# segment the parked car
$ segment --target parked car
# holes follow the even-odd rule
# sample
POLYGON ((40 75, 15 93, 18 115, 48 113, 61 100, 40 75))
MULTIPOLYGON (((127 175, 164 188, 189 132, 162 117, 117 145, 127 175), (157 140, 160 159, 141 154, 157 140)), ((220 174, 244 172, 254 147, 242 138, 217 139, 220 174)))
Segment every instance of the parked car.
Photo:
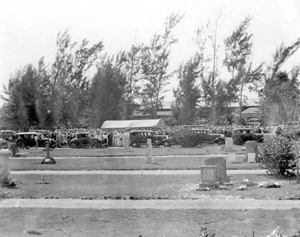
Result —
POLYGON ((14 141, 16 138, 16 132, 12 130, 1 130, 0 133, 0 138, 4 139, 5 140, 10 142, 14 142, 14 141))
POLYGON ((49 146, 50 148, 54 148, 56 147, 56 143, 55 140, 48 138, 44 137, 41 133, 33 132, 21 132, 16 134, 17 135, 16 140, 16 144, 19 149, 34 147, 36 146, 35 136, 38 136, 38 147, 46 147, 46 142, 49 142, 49 146))
POLYGON ((152 144, 155 146, 163 146, 168 147, 172 146, 172 138, 167 135, 156 135, 153 131, 149 130, 133 130, 129 132, 129 143, 131 147, 139 147, 142 145, 146 145, 147 143, 147 139, 151 139, 152 144))
POLYGON ((242 145, 248 141, 252 141, 263 142, 263 133, 256 133, 254 129, 250 128, 240 128, 233 130, 232 140, 233 138, 233 144, 238 145, 242 145))
POLYGON ((8 147, 8 142, 2 138, 0 138, 0 149, 7 149, 8 147))
POLYGON ((196 135, 197 139, 197 144, 208 143, 213 144, 211 143, 215 143, 219 145, 225 144, 225 136, 222 134, 218 134, 214 133, 211 131, 207 129, 192 129, 191 131, 196 135))
POLYGON ((90 137, 89 133, 87 132, 79 132, 75 134, 75 137, 70 140, 69 145, 72 148, 90 148, 88 147, 94 148, 98 148, 102 147, 101 143, 98 138, 90 137))

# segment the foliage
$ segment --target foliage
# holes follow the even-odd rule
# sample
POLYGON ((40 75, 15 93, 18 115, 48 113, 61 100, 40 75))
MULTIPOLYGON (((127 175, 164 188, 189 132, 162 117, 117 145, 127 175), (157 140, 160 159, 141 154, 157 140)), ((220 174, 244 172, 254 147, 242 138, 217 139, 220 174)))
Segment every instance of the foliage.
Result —
POLYGON ((133 112, 139 108, 139 105, 137 101, 140 101, 140 91, 142 86, 141 81, 142 76, 141 72, 142 49, 145 46, 141 45, 133 45, 129 51, 120 52, 116 57, 116 61, 115 66, 120 69, 121 74, 123 74, 126 79, 125 92, 123 97, 124 111, 123 115, 123 119, 132 119, 133 112))
POLYGON ((280 123, 288 121, 295 120, 299 114, 299 95, 298 97, 299 90, 299 84, 298 80, 300 68, 299 65, 295 65, 290 72, 279 71, 284 64, 300 47, 300 37, 294 43, 289 46, 286 46, 282 43, 276 50, 274 54, 271 62, 268 66, 264 77, 264 81, 262 81, 260 86, 262 89, 258 90, 261 98, 262 104, 262 111, 265 122, 280 123), (272 110, 270 110, 271 107, 275 108, 272 110))
POLYGON ((162 100, 164 99, 165 87, 169 84, 169 80, 173 73, 168 73, 167 69, 169 65, 170 56, 170 52, 171 46, 177 42, 177 40, 172 34, 173 30, 183 17, 178 14, 173 14, 166 19, 164 33, 162 34, 154 34, 148 46, 143 47, 142 52, 142 62, 141 71, 143 75, 142 103, 141 107, 145 114, 150 114, 152 119, 157 117, 157 112, 162 106, 162 100))
POLYGON ((253 83, 261 78, 263 70, 263 64, 258 65, 256 68, 253 68, 252 61, 252 50, 253 44, 252 39, 253 35, 248 33, 247 30, 249 26, 252 19, 251 17, 247 16, 241 23, 235 31, 230 36, 225 39, 225 49, 226 55, 223 63, 227 68, 232 75, 231 79, 238 88, 238 97, 239 109, 238 114, 241 119, 241 110, 243 103, 245 99, 244 92, 246 86, 253 83))
POLYGON ((72 42, 68 30, 63 32, 59 32, 56 40, 57 50, 55 61, 52 65, 51 72, 51 101, 53 101, 52 110, 55 118, 55 122, 57 125, 62 124, 66 125, 70 124, 79 123, 86 115, 89 84, 87 77, 88 70, 93 66, 103 47, 102 41, 88 48, 88 42, 85 38, 80 45, 76 49, 77 42, 72 42))
POLYGON ((206 237, 214 237, 217 235, 214 233, 209 233, 207 229, 208 228, 202 227, 201 227, 199 236, 206 237))
POLYGON ((185 64, 179 66, 178 73, 179 85, 177 89, 173 91, 175 98, 175 104, 173 107, 173 112, 174 110, 173 117, 181 124, 191 124, 195 120, 197 103, 200 98, 200 90, 196 84, 196 80, 199 74, 198 68, 201 57, 197 54, 185 64))
POLYGON ((296 166, 296 160, 294 146, 292 140, 284 136, 276 136, 278 137, 268 140, 264 141, 264 143, 258 149, 259 153, 258 160, 261 164, 262 168, 267 169, 270 174, 276 176, 288 176, 293 175, 293 172, 296 166))
POLYGON ((217 114, 217 92, 216 87, 218 79, 220 72, 218 64, 218 51, 220 47, 218 40, 218 35, 219 29, 223 21, 223 9, 221 8, 213 12, 213 17, 207 21, 207 23, 198 28, 196 32, 196 37, 195 41, 198 46, 199 50, 199 54, 201 59, 200 64, 200 77, 203 91, 204 99, 206 103, 211 109, 210 113, 211 115, 213 125, 216 123, 217 119, 220 115, 217 114))
POLYGON ((96 127, 100 127, 105 120, 116 120, 120 119, 121 115, 122 107, 122 100, 125 90, 126 80, 123 74, 121 74, 120 70, 112 65, 111 60, 108 60, 107 62, 99 67, 97 72, 95 76, 93 77, 90 92, 89 102, 90 112, 90 124, 96 127))
POLYGON ((180 145, 183 147, 195 147, 197 144, 197 137, 192 131, 188 129, 183 128, 181 129, 180 129, 173 134, 172 135, 175 142, 175 143, 180 145))

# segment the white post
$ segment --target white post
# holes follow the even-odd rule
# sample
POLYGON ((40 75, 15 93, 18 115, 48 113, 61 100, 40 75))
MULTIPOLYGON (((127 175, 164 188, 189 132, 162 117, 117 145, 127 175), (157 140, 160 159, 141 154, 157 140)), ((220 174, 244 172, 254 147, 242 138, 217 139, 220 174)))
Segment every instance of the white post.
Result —
POLYGON ((6 149, 4 150, 0 150, 0 186, 10 186, 11 176, 10 166, 10 162, 9 157, 10 157, 12 153, 10 150, 6 149))
POLYGON ((147 163, 151 163, 149 164, 153 163, 152 156, 152 144, 151 139, 147 139, 148 150, 147 157, 147 163))

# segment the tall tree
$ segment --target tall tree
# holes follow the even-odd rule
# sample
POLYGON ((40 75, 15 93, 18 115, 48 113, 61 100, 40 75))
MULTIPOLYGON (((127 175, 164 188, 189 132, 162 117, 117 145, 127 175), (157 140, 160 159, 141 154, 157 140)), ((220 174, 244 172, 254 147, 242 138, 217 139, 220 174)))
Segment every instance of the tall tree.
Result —
POLYGON ((253 34, 249 34, 247 31, 251 21, 252 17, 247 16, 230 36, 225 39, 225 47, 226 55, 224 60, 224 64, 232 75, 231 78, 235 83, 239 90, 238 95, 238 105, 239 103, 238 112, 238 117, 241 118, 241 112, 245 97, 244 95, 246 86, 253 83, 253 82, 261 79, 263 67, 263 62, 255 68, 253 68, 252 57, 252 52, 253 44, 252 40, 253 34))
POLYGON ((52 82, 52 90, 51 92, 53 100, 55 103, 52 109, 53 110, 57 125, 61 124, 78 123, 80 118, 83 116, 88 104, 87 101, 87 92, 89 84, 86 73, 93 66, 103 47, 102 41, 88 48, 88 42, 85 38, 76 50, 77 42, 71 42, 71 37, 67 29, 65 32, 59 32, 56 43, 57 45, 57 52, 55 61, 52 66, 51 78, 52 82))
POLYGON ((91 84, 89 100, 90 108, 90 124, 96 127, 100 127, 104 121, 109 120, 117 120, 121 118, 122 104, 123 97, 125 92, 126 79, 122 73, 121 73, 119 68, 114 67, 110 59, 98 68, 97 72, 93 78, 91 84))
POLYGON ((200 89, 196 83, 200 73, 199 69, 199 65, 201 58, 199 54, 197 54, 192 58, 185 64, 180 65, 178 72, 179 85, 177 89, 173 91, 175 98, 175 103, 173 106, 173 111, 178 111, 174 113, 175 119, 181 124, 192 124, 196 117, 196 113, 197 103, 200 98, 200 89))
POLYGON ((142 48, 145 47, 142 45, 133 45, 129 51, 124 52, 120 52, 116 57, 116 64, 115 62, 116 67, 120 68, 121 73, 125 76, 127 82, 125 88, 124 98, 123 103, 124 104, 123 109, 123 119, 132 119, 133 114, 135 110, 137 110, 139 106, 138 101, 140 100, 141 80, 142 76, 141 71, 142 48))
POLYGON ((149 46, 144 46, 142 53, 142 69, 141 71, 143 75, 142 103, 142 108, 146 114, 150 114, 152 119, 157 117, 157 112, 162 105, 162 101, 164 98, 165 88, 169 83, 169 79, 175 72, 168 73, 167 69, 168 69, 170 58, 171 46, 177 42, 177 39, 172 35, 172 31, 182 18, 182 16, 178 14, 173 14, 166 19, 164 33, 162 34, 154 34, 150 42, 149 46))
POLYGON ((202 67, 201 72, 202 87, 206 90, 205 94, 208 95, 205 99, 206 99, 206 103, 210 105, 211 111, 211 116, 213 125, 217 121, 217 117, 216 92, 216 87, 218 79, 219 74, 218 57, 218 53, 220 46, 218 39, 219 37, 219 29, 223 22, 223 8, 214 11, 214 17, 208 20, 207 23, 203 25, 196 30, 196 37, 195 41, 198 46, 200 55, 202 55, 202 59, 201 63, 202 67))

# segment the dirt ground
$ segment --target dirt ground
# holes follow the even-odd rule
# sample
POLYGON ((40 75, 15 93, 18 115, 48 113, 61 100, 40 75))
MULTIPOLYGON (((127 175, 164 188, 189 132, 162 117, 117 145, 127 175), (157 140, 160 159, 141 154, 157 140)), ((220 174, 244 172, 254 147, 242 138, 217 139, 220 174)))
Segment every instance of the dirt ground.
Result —
POLYGON ((0 232, 1 236, 12 237, 29 236, 23 232, 30 226, 35 226, 36 230, 35 235, 50 236, 58 237, 63 236, 81 237, 85 236, 126 237, 184 237, 182 236, 195 237, 200 236, 201 228, 207 228, 208 233, 214 233, 218 237, 265 237, 271 233, 278 225, 283 233, 290 236, 295 233, 299 227, 300 219, 300 210, 283 211, 249 210, 234 211, 210 210, 151 210, 147 209, 143 210, 103 210, 81 209, 43 209, 13 208, 11 209, 1 209, 0 216, 1 220, 0 225, 0 232), (35 216, 37 221, 28 225, 28 216, 35 216))
POLYGON ((7 198, 36 198, 59 199, 134 199, 205 199, 210 198, 233 199, 279 199, 283 200, 287 199, 300 200, 300 184, 296 185, 296 180, 281 180, 265 175, 233 175, 229 176, 232 185, 225 186, 228 190, 218 188, 207 191, 199 191, 200 175, 46 175, 28 174, 26 175, 15 175, 12 177, 20 181, 17 188, 0 188, 0 197, 7 198), (279 188, 262 188, 257 185, 262 182, 277 182, 282 186, 279 188), (254 184, 243 190, 238 189, 245 179, 247 179, 254 184))

